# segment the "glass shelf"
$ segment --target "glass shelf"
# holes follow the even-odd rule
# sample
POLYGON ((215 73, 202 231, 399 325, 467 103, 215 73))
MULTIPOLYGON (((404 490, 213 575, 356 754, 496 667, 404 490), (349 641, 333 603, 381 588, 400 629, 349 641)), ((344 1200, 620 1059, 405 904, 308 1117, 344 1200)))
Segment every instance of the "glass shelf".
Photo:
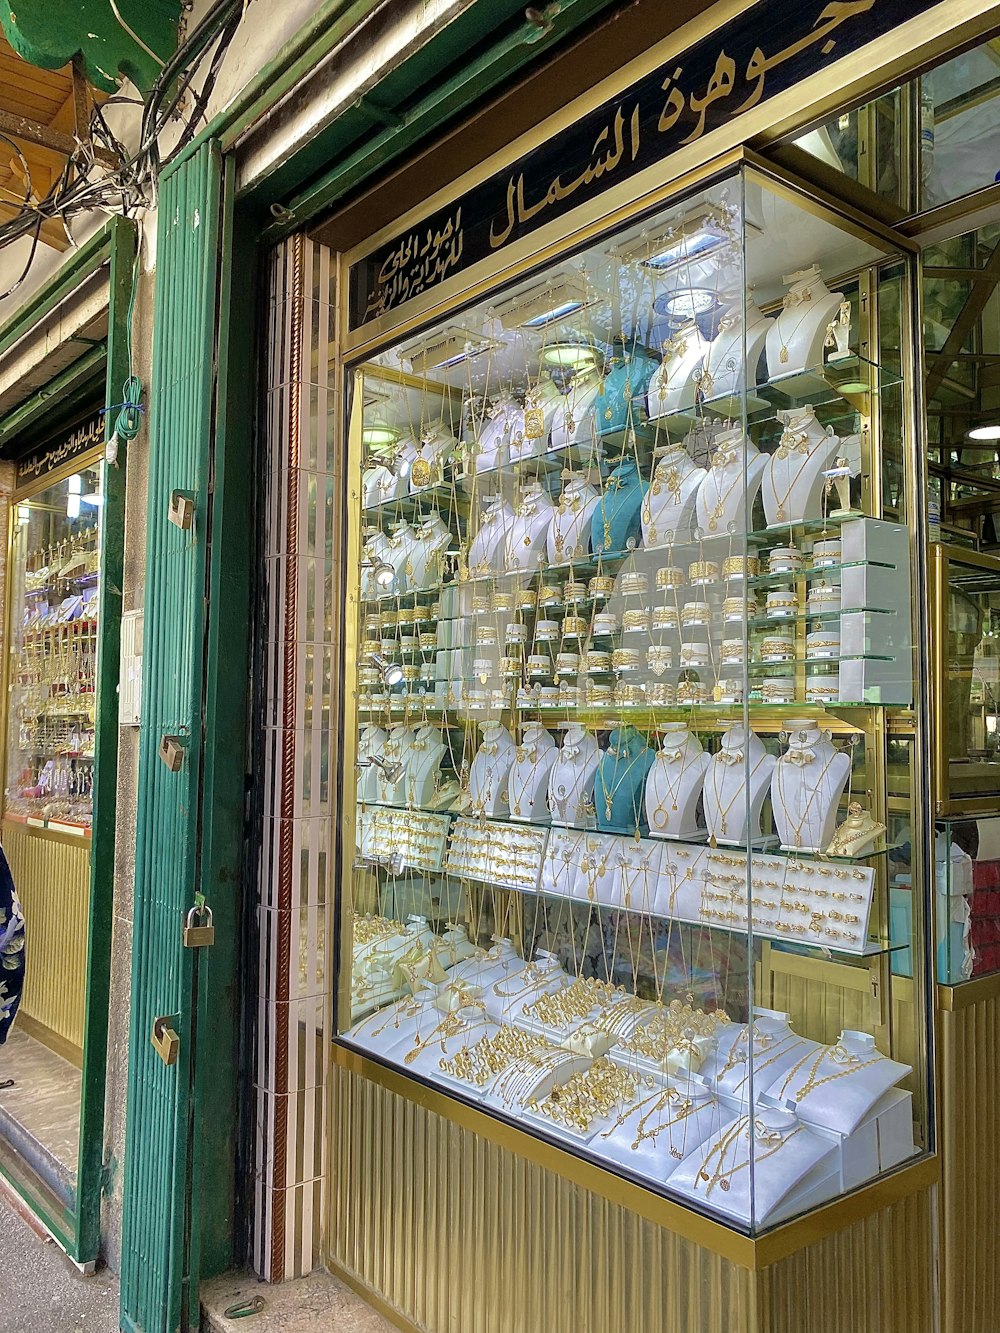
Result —
POLYGON ((856 568, 870 568, 888 569, 893 568, 880 562, 860 560, 821 566, 809 566, 793 571, 784 571, 750 576, 744 580, 749 588, 779 587, 800 580, 820 579, 833 576, 845 570, 856 568))

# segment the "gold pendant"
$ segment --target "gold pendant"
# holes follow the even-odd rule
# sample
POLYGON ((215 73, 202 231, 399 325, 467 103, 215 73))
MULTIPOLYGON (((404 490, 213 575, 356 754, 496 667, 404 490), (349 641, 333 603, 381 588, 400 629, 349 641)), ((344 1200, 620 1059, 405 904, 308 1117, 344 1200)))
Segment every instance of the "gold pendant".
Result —
POLYGON ((613 412, 610 407, 606 409, 604 416, 606 421, 610 422, 613 418, 613 412))
POLYGON ((789 359, 789 352, 787 347, 783 345, 780 350, 779 359, 780 363, 787 363, 789 359))
POLYGON ((779 504, 776 509, 775 514, 777 522, 783 522, 785 517, 785 513, 783 505, 779 504))
POLYGON ((718 523, 714 517, 709 520, 708 528, 710 532, 715 532, 718 527, 718 523))
POLYGON ((716 837, 713 832, 709 839, 709 846, 713 848, 717 847, 717 841, 716 837))
POLYGON ((525 409, 524 420, 524 431, 526 439, 537 439, 542 437, 544 433, 544 415, 541 409, 534 407, 525 409))

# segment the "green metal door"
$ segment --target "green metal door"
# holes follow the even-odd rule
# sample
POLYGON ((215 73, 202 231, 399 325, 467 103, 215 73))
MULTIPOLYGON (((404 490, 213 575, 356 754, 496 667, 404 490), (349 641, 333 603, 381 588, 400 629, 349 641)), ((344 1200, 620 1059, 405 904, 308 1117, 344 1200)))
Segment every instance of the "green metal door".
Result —
POLYGON ((182 922, 202 885, 201 787, 204 761, 210 502, 223 217, 222 161, 216 144, 208 143, 161 177, 150 420, 144 637, 131 986, 131 1013, 121 1278, 121 1327, 141 1333, 170 1333, 197 1325, 199 1160, 197 1126, 199 1043, 212 950, 183 947, 182 922), (166 1063, 150 1039, 155 1025, 178 1036, 174 1063, 166 1063), (184 522, 187 501, 191 504, 191 523, 184 522))

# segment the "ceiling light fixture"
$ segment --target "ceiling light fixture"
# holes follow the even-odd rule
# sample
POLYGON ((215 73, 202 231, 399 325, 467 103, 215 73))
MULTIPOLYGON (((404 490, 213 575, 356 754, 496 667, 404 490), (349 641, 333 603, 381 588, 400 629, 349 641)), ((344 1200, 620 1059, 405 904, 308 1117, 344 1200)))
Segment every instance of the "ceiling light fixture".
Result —
POLYGON ((496 306, 496 313, 503 327, 508 330, 519 328, 538 330, 567 319, 599 301, 602 295, 593 288, 584 273, 574 270, 568 273, 558 274, 521 290, 496 306))
POLYGON ((968 439, 987 441, 1000 440, 1000 425, 986 425, 970 429, 967 433, 968 439))

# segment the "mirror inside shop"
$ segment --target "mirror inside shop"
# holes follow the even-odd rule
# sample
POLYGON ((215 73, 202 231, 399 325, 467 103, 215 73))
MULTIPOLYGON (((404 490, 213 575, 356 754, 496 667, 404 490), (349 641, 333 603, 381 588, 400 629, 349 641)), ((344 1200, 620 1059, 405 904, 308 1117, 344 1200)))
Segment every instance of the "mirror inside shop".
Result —
POLYGON ((902 257, 793 192, 749 171, 720 181, 376 355, 352 374, 352 443, 361 463, 357 681, 346 706, 356 722, 357 852, 344 877, 352 922, 340 989, 342 1038, 366 1054, 744 1231, 768 1228, 911 1159, 924 1145, 923 1006, 912 965, 921 909, 911 890, 917 764, 912 715, 914 639, 904 443, 910 418, 900 359, 909 293, 902 257))
POLYGON ((99 529, 102 499, 102 464, 97 464, 14 503, 11 575, 10 705, 7 743, 4 819, 72 834, 88 835, 91 826, 94 747, 99 577, 99 529))

